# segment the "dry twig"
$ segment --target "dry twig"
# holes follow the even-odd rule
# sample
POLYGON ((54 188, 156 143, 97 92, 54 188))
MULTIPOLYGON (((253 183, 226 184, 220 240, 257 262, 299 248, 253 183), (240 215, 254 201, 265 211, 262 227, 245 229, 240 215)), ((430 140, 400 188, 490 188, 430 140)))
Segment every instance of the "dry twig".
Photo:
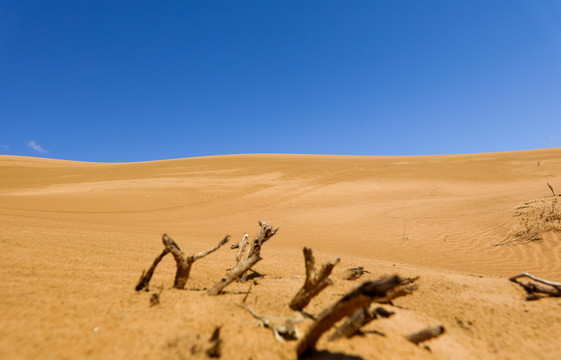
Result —
POLYGON ((253 241, 245 259, 240 261, 237 266, 228 273, 218 282, 214 286, 207 290, 207 295, 219 295, 224 289, 224 288, 237 279, 243 279, 249 269, 262 259, 260 253, 262 245, 274 235, 275 235, 279 228, 273 229, 272 225, 259 221, 260 229, 253 241))
POLYGON ((553 195, 553 196, 557 196, 555 191, 551 185, 550 186, 549 182, 547 182, 547 185, 551 191, 553 195))
POLYGON ((309 303, 313 297, 317 295, 328 286, 333 284, 332 280, 328 278, 332 271, 335 265, 339 263, 340 259, 337 257, 324 264, 318 272, 315 266, 315 260, 311 248, 304 247, 303 251, 305 260, 306 272, 306 279, 303 286, 294 297, 288 306, 294 310, 299 311, 303 310, 309 303))

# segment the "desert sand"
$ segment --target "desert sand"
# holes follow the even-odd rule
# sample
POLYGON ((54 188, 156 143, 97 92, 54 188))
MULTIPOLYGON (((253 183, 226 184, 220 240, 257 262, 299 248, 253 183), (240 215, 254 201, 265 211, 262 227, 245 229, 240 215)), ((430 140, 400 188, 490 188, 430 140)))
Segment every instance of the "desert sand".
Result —
MULTIPOLYGON (((270 330, 257 326, 250 314, 233 304, 242 300, 252 282, 231 284, 222 295, 210 297, 203 293, 235 265, 235 251, 226 246, 194 264, 185 290, 171 289, 176 265, 170 255, 158 266, 151 283, 151 292, 133 291, 139 276, 162 250, 161 234, 168 233, 188 255, 210 248, 228 233, 236 243, 246 232, 253 236, 258 229, 257 220, 265 220, 280 229, 263 247, 263 260, 254 267, 260 275, 245 302, 261 315, 290 316, 293 312, 286 306, 305 280, 302 247, 311 247, 319 264, 338 256, 342 259, 331 276, 335 283, 310 302, 305 311, 316 315, 364 280, 395 274, 418 278, 418 290, 386 307, 396 313, 392 318, 376 320, 365 326, 366 335, 330 342, 325 335, 317 345, 323 359, 561 359, 561 298, 525 301, 526 292, 507 277, 524 271, 552 281, 561 281, 561 235, 551 233, 533 243, 494 247, 517 222, 512 209, 528 200, 551 197, 546 181, 561 191, 561 148, 517 152, 442 156, 398 157, 286 155, 234 155, 122 164, 89 163, 0 155, 0 359, 204 359, 209 337, 216 326, 222 326, 222 359, 295 359, 296 340, 278 344, 270 330), (445 326, 445 334, 417 346, 405 340, 404 335, 434 325, 445 326), (355 282, 342 279, 344 270, 361 265, 370 272, 355 282), (163 285, 159 305, 151 307, 149 298, 163 285)), ((305 332, 312 320, 299 324, 300 332, 305 332)))

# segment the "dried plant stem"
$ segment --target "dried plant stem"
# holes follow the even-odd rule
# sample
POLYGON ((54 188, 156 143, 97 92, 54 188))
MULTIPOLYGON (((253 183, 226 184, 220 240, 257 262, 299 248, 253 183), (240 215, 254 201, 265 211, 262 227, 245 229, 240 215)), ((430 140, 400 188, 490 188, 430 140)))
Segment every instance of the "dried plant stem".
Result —
POLYGON ((557 196, 555 191, 551 185, 550 186, 549 182, 547 182, 547 185, 551 191, 553 195, 553 196, 557 196))

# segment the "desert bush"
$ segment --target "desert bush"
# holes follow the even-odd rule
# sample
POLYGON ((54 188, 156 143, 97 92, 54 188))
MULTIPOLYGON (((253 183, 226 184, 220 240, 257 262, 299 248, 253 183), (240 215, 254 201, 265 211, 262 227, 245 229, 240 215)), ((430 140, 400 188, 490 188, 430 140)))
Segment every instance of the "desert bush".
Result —
POLYGON ((495 244, 495 246, 517 243, 526 243, 541 240, 545 233, 553 231, 561 231, 561 205, 557 198, 554 198, 550 201, 543 199, 527 201, 522 205, 515 208, 515 217, 520 217, 520 222, 518 226, 510 230, 500 243, 495 244))

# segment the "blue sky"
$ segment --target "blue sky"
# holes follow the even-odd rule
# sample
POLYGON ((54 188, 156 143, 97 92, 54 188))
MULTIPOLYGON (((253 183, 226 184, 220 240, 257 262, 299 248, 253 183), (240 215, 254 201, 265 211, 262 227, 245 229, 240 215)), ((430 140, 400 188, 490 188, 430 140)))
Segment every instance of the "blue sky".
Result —
POLYGON ((0 2, 0 154, 6 154, 104 162, 139 161, 225 154, 260 153, 287 153, 365 155, 419 155, 509 151, 561 146, 561 1, 451 1, 61 1, 48 2, 7 0, 0 2))

